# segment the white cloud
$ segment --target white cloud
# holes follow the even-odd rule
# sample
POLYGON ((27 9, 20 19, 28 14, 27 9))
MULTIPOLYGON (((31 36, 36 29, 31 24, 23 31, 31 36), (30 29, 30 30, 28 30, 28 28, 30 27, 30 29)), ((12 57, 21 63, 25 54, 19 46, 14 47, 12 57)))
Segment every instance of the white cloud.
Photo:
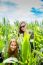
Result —
POLYGON ((18 4, 17 8, 11 7, 2 6, 2 8, 0 5, 0 11, 3 11, 1 15, 0 13, 0 16, 4 16, 8 17, 10 21, 14 21, 14 19, 17 20, 21 20, 19 21, 23 20, 28 21, 30 22, 33 21, 37 19, 39 21, 40 20, 41 22, 42 18, 43 17, 36 17, 38 16, 35 17, 30 11, 32 7, 39 8, 42 10, 41 5, 43 3, 38 0, 0 0, 3 1, 7 1, 11 2, 16 3, 18 4), (10 13, 10 11, 11 11, 11 12, 10 13), (3 12, 4 12, 4 13, 3 14, 3 12))

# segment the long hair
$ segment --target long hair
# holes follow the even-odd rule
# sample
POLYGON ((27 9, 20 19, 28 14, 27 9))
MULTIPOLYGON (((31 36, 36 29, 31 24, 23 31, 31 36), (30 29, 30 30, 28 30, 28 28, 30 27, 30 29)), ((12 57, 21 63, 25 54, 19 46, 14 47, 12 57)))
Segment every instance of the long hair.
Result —
POLYGON ((10 48, 11 40, 8 48, 8 54, 10 58, 12 55, 15 57, 19 56, 18 55, 18 45, 16 40, 14 38, 15 43, 16 41, 16 46, 17 46, 15 50, 13 52, 10 48))
POLYGON ((23 33, 23 31, 21 29, 21 25, 24 23, 26 26, 26 22, 24 21, 23 20, 20 24, 19 31, 19 33, 23 33))

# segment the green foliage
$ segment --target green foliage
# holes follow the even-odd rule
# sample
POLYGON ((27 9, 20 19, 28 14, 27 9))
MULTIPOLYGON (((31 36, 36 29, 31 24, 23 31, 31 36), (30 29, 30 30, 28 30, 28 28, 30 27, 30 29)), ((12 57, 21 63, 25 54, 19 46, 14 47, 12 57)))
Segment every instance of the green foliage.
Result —
POLYGON ((29 35, 28 34, 24 34, 24 38, 22 42, 22 50, 21 48, 22 52, 21 51, 22 55, 22 60, 24 64, 28 59, 30 55, 30 46, 29 39, 29 35))
MULTIPOLYGON (((26 34, 24 34, 24 37, 22 43, 21 41, 22 46, 21 44, 21 51, 20 49, 21 53, 20 52, 21 56, 22 60, 19 60, 18 64, 19 62, 20 64, 21 65, 39 65, 40 61, 43 61, 43 59, 40 58, 43 58, 43 52, 42 54, 43 49, 41 52, 41 50, 43 47, 43 20, 42 23, 39 24, 36 20, 34 23, 31 23, 27 24, 27 26, 28 30, 32 30, 34 34, 34 40, 33 44, 34 48, 32 52, 31 53, 30 41, 29 43, 30 37, 30 35, 26 34), (35 58, 34 56, 35 54, 35 58)), ((20 25, 19 21, 17 21, 13 24, 15 25, 10 25, 9 21, 8 20, 6 21, 5 17, 2 22, 1 24, 0 22, 0 52, 1 52, 3 48, 8 46, 9 40, 13 37, 17 39, 18 37, 19 23, 20 25)), ((2 65, 1 62, 0 65, 2 65)))

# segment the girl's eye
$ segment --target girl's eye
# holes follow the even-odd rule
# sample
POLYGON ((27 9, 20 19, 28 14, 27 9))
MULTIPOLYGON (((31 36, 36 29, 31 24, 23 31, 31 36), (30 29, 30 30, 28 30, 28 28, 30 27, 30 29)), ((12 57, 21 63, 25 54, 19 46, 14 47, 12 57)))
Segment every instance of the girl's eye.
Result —
POLYGON ((12 42, 14 42, 13 40, 12 42))
POLYGON ((11 46, 13 46, 12 44, 11 46))
POLYGON ((16 46, 15 44, 14 46, 16 46))

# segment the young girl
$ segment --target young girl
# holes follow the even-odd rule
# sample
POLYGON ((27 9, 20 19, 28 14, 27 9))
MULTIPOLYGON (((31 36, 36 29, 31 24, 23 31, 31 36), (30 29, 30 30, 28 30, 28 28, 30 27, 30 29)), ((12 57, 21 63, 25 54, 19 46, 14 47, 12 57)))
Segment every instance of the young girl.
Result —
MULTIPOLYGON (((5 56, 6 57, 5 60, 11 57, 13 57, 13 58, 18 58, 18 44, 17 44, 17 41, 15 39, 11 39, 8 47, 8 50, 6 56, 5 56), (7 56, 7 57, 6 56, 7 56)), ((12 65, 12 63, 5 63, 5 65, 12 65)))
POLYGON ((18 45, 16 40, 15 39, 11 39, 8 50, 8 54, 10 58, 12 56, 17 57, 18 53, 18 45))

